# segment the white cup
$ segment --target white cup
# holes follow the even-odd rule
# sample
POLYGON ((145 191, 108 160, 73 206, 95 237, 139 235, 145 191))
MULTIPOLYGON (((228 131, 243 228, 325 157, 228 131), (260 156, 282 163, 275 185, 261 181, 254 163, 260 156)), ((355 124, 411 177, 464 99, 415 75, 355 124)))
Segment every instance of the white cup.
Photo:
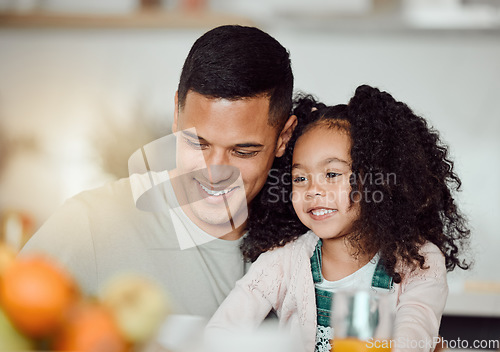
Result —
POLYGON ((161 326, 157 335, 157 342, 169 351, 175 352, 178 351, 182 351, 193 350, 195 345, 196 345, 201 341, 207 321, 204 317, 191 315, 170 315, 161 326))

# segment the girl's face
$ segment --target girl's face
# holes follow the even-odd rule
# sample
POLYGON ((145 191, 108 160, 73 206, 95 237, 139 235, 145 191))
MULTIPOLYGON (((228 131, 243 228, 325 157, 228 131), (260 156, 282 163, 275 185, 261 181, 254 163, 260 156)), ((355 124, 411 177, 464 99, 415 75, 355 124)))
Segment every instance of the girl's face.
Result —
POLYGON ((293 206, 301 222, 310 229, 319 237, 323 239, 337 238, 350 232, 353 222, 358 218, 359 210, 359 203, 350 203, 350 185, 349 180, 351 173, 351 161, 350 153, 351 141, 349 135, 343 130, 319 125, 306 132, 297 140, 293 154, 292 170, 293 206))

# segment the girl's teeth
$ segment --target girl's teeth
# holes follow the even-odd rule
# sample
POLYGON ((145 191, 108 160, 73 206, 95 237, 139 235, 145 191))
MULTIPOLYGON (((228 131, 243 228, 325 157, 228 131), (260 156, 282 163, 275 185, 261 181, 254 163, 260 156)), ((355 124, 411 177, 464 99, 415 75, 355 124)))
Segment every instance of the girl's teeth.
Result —
POLYGON ((204 191, 208 193, 209 195, 214 196, 219 196, 227 193, 233 189, 228 189, 219 191, 215 191, 211 190, 204 186, 200 183, 200 185, 204 191))
POLYGON ((313 210, 312 213, 313 215, 318 216, 324 215, 330 213, 334 212, 336 210, 328 209, 330 210, 323 209, 321 210, 313 210))

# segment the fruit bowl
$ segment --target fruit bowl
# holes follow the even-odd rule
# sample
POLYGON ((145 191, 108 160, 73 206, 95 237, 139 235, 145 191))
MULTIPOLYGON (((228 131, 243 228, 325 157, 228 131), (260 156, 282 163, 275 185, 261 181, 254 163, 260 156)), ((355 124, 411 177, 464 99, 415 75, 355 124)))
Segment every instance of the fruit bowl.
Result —
POLYGON ((98 297, 88 297, 83 295, 76 283, 64 268, 48 257, 39 254, 16 257, 15 251, 0 242, 0 351, 49 351, 112 352, 127 352, 139 349, 150 342, 169 313, 168 300, 165 293, 156 282, 136 275, 125 275, 112 279, 98 297))

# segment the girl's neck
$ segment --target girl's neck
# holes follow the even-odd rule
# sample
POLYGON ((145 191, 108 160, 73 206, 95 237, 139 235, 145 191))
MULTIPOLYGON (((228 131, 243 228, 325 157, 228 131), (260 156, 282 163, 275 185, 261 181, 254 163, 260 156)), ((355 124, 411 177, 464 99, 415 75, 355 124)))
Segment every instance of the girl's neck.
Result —
POLYGON ((329 281, 336 281, 344 278, 354 273, 368 263, 373 257, 375 253, 357 253, 356 249, 352 247, 346 237, 342 236, 343 237, 323 240, 322 249, 322 273, 324 278, 329 281))

